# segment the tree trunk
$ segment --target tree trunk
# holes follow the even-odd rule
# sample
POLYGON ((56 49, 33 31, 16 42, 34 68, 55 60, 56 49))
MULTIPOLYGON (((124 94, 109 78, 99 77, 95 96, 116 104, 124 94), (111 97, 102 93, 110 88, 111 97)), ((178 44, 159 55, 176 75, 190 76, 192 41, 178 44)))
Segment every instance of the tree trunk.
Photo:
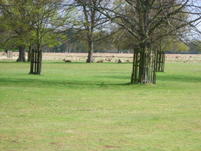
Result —
POLYGON ((40 26, 38 26, 36 33, 37 40, 36 44, 35 49, 32 49, 31 53, 31 57, 30 70, 30 74, 40 75, 41 74, 42 60, 42 55, 41 44, 42 38, 40 32, 40 26))
POLYGON ((136 44, 137 50, 138 51, 134 51, 133 60, 133 69, 131 79, 131 84, 155 84, 156 82, 156 74, 155 70, 156 66, 156 55, 151 46, 152 44, 150 35, 149 30, 149 13, 150 15, 149 8, 149 4, 148 0, 140 1, 142 0, 137 0, 136 3, 137 10, 136 8, 136 13, 138 16, 138 27, 139 25, 138 34, 139 34, 138 41, 139 39, 137 46, 136 44))
POLYGON ((89 63, 93 63, 94 61, 93 54, 94 48, 94 44, 93 40, 89 40, 88 43, 89 50, 88 51, 88 56, 86 62, 89 63))
POLYGON ((40 75, 41 73, 42 57, 42 51, 39 49, 34 49, 36 50, 32 49, 31 57, 30 70, 30 74, 33 74, 40 75))
POLYGON ((30 62, 31 60, 31 53, 32 49, 30 45, 29 48, 27 57, 27 61, 30 62))
POLYGON ((156 72, 164 72, 165 62, 165 52, 163 51, 157 51, 156 61, 157 59, 156 66, 156 72))
POLYGON ((156 66, 156 54, 152 50, 145 47, 143 48, 141 48, 134 50, 133 61, 133 66, 131 80, 131 84, 150 84, 148 83, 155 84, 156 82, 156 74, 155 70, 156 66))
POLYGON ((139 65, 139 61, 140 53, 139 49, 134 49, 133 54, 133 65, 131 79, 131 84, 137 84, 139 80, 138 79, 139 65))
POLYGON ((118 45, 117 50, 118 48, 118 53, 121 53, 120 48, 118 45))
POLYGON ((6 48, 4 51, 7 55, 8 51, 6 48))
POLYGON ((20 46, 18 47, 19 49, 19 55, 17 61, 18 62, 25 62, 26 61, 25 56, 25 46, 20 46))

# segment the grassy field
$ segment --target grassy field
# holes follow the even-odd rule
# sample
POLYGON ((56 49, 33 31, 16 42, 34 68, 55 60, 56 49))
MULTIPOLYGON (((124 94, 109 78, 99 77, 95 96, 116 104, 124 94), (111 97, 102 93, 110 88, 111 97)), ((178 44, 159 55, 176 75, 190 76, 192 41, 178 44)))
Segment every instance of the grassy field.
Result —
POLYGON ((167 64, 165 73, 159 73, 158 78, 157 85, 129 85, 131 64, 89 64, 75 63, 71 64, 57 63, 44 63, 43 68, 43 74, 39 76, 28 75, 29 68, 29 64, 5 63, 0 63, 0 150, 3 151, 201 151, 201 64, 193 64, 175 63, 167 64))

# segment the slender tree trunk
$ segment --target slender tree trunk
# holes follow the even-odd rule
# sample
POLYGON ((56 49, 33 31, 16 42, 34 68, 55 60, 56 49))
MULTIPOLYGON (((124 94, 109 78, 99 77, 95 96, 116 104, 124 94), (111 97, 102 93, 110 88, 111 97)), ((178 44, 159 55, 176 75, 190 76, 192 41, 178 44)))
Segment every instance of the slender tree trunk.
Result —
POLYGON ((138 72, 139 64, 139 56, 140 58, 139 53, 140 53, 138 49, 134 49, 133 54, 133 64, 132 71, 131 80, 131 84, 137 84, 138 82, 138 74, 139 70, 138 72))
MULTIPOLYGON (((30 70, 30 74, 40 75, 41 74, 42 58, 42 53, 40 40, 39 37, 36 45, 36 49, 32 49, 31 53, 31 57, 30 70)), ((39 31, 38 33, 38 38, 39 36, 39 31)))
POLYGON ((8 51, 6 48, 4 51, 7 55, 8 51))
POLYGON ((164 72, 165 64, 165 52, 163 51, 157 51, 156 60, 157 60, 156 65, 156 72, 164 72))
POLYGON ((166 60, 165 56, 166 58, 165 52, 163 52, 162 59, 163 64, 162 65, 162 70, 160 71, 165 72, 165 64, 166 60))
MULTIPOLYGON (((88 43, 89 50, 88 51, 88 56, 86 62, 89 63, 93 63, 94 61, 93 54, 94 48, 94 44, 93 40, 89 40, 88 43)), ((91 37, 91 39, 92 39, 92 38, 91 37)))
POLYGON ((31 58, 30 67, 30 74, 33 74, 40 75, 41 73, 42 57, 42 51, 37 49, 32 49, 31 57, 29 58, 31 58))
POLYGON ((119 45, 118 47, 117 50, 118 48, 118 53, 121 53, 119 45))
POLYGON ((30 70, 30 74, 40 75, 41 74, 42 60, 42 56, 41 43, 42 39, 40 33, 40 27, 39 25, 36 32, 37 40, 35 49, 32 49, 31 54, 30 70))
POLYGON ((25 56, 25 46, 20 46, 18 47, 19 49, 19 55, 17 61, 18 62, 25 62, 26 61, 25 56))
POLYGON ((32 48, 30 44, 27 57, 27 61, 30 62, 31 60, 31 56, 32 48))

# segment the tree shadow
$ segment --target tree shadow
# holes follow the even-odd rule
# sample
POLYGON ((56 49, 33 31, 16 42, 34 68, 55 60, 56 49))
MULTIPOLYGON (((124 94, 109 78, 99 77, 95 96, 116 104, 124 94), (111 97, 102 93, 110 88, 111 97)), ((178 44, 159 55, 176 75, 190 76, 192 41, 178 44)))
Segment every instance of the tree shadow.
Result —
POLYGON ((0 61, 1 64, 14 64, 19 63, 17 64, 24 63, 28 63, 26 62, 22 62, 10 61, 0 61))
POLYGON ((100 78, 114 79, 126 80, 127 78, 128 82, 130 80, 130 76, 126 75, 128 76, 124 75, 105 75, 101 76, 96 76, 100 78))
POLYGON ((111 81, 90 81, 72 80, 64 80, 66 79, 61 80, 53 79, 55 80, 49 79, 39 79, 29 78, 31 79, 25 78, 12 78, 2 77, 4 78, 0 78, 0 85, 10 86, 27 87, 53 87, 51 88, 57 87, 74 88, 84 88, 82 87, 89 88, 102 88, 118 86, 126 86, 131 85, 128 83, 115 83, 111 81))
MULTIPOLYGON (((172 75, 165 73, 160 73, 160 75, 157 75, 157 80, 168 82, 168 81, 183 82, 191 82, 189 83, 201 82, 201 74, 199 78, 199 76, 189 75, 172 75)), ((130 80, 130 76, 123 75, 119 76, 120 75, 116 76, 118 75, 110 75, 106 76, 100 76, 98 77, 103 77, 111 79, 118 79, 123 80, 127 79, 128 81, 130 80)))
POLYGON ((191 75, 193 76, 187 75, 171 75, 165 74, 163 75, 158 75, 158 78, 157 79, 161 81, 168 81, 181 82, 185 82, 185 83, 187 82, 192 83, 196 83, 194 82, 198 83, 196 82, 200 83, 201 81, 201 74, 200 77, 196 76, 191 75))
MULTIPOLYGON (((16 76, 8 77, 0 77, 0 85, 4 86, 29 87, 33 87, 39 88, 37 87, 48 88, 74 88, 76 89, 87 88, 91 89, 96 88, 117 88, 117 89, 121 87, 125 88, 131 85, 129 82, 130 78, 128 75, 111 75, 101 76, 97 75, 96 78, 90 81, 89 79, 83 80, 85 79, 72 79, 68 80, 67 78, 61 79, 57 78, 53 79, 49 78, 45 78, 44 76, 40 76, 26 75, 26 77, 20 77, 16 76), (118 81, 114 79, 119 79, 119 81, 118 81), (102 78, 107 78, 103 80, 102 79, 102 78)), ((196 76, 184 75, 172 75, 165 73, 157 75, 158 84, 161 80, 161 82, 168 82, 166 83, 173 81, 173 82, 194 83, 201 83, 201 75, 200 77, 196 76)), ((136 85, 137 87, 141 85, 136 85)))

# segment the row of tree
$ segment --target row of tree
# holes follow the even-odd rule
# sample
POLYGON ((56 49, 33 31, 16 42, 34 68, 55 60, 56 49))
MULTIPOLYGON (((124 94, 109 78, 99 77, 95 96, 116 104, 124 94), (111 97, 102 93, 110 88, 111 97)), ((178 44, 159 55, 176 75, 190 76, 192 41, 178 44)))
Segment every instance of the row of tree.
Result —
POLYGON ((115 48, 119 50, 124 49, 133 51, 133 65, 131 79, 131 83, 156 83, 156 72, 163 69, 164 65, 160 65, 164 62, 164 50, 186 48, 186 42, 189 37, 186 33, 192 33, 192 29, 199 30, 195 27, 199 22, 201 18, 201 7, 196 1, 192 0, 0 0, 0 47, 6 49, 19 48, 19 56, 18 61, 25 61, 25 49, 28 49, 31 65, 30 74, 41 74, 42 50, 59 45, 77 45, 84 46, 83 49, 88 49, 88 57, 86 62, 90 63, 94 61, 93 56, 94 48, 102 47, 106 49, 113 49, 115 48))

